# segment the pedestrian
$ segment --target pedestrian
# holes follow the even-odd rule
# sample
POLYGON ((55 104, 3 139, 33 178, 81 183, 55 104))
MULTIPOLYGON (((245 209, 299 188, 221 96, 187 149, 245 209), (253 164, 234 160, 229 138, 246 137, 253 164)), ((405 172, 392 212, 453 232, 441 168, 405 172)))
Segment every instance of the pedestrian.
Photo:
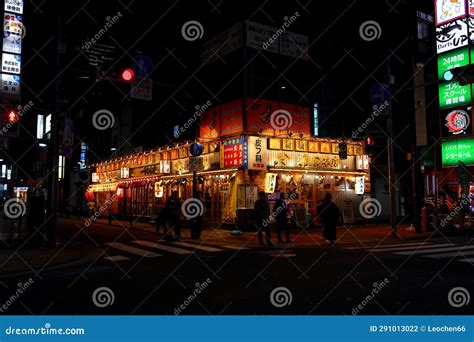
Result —
POLYGON ((169 227, 173 229, 176 239, 181 240, 181 231, 180 218, 181 202, 178 195, 178 191, 173 191, 171 196, 167 200, 165 206, 169 227))
POLYGON ((258 237, 260 245, 265 246, 263 239, 263 230, 265 230, 267 245, 270 246, 275 246, 271 240, 269 221, 270 213, 270 209, 268 201, 266 197, 266 193, 262 190, 259 194, 259 199, 255 202, 254 207, 254 213, 253 213, 258 233, 258 237))
POLYGON ((330 193, 326 193, 323 201, 318 207, 318 214, 321 220, 323 228, 322 234, 324 239, 326 243, 334 244, 337 238, 336 235, 336 229, 337 225, 340 221, 341 217, 341 213, 338 207, 332 200, 332 196, 330 193))
POLYGON ((194 239, 199 239, 201 234, 203 223, 203 219, 205 211, 205 204, 203 195, 201 191, 196 192, 196 199, 200 201, 202 205, 203 211, 202 209, 202 213, 193 219, 191 223, 191 238, 194 239))
MULTIPOLYGON (((165 209, 162 204, 162 200, 160 198, 157 202, 157 212, 155 224, 155 228, 157 233, 160 233, 160 228, 163 224, 164 227, 166 223, 165 210, 165 209)), ((165 228, 163 235, 166 233, 166 229, 165 228)))
POLYGON ((273 209, 273 215, 275 218, 277 224, 277 228, 278 242, 280 243, 284 243, 281 237, 281 233, 284 229, 286 237, 285 243, 291 243, 290 237, 288 220, 288 216, 289 212, 287 203, 286 202, 287 197, 285 193, 281 193, 280 198, 276 200, 273 209))

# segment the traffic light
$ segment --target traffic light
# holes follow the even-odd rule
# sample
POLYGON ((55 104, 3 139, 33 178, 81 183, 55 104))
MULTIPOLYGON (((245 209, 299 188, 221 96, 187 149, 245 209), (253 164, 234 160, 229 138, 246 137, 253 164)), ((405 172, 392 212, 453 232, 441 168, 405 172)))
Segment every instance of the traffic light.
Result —
POLYGON ((346 160, 347 158, 347 143, 339 143, 339 158, 342 160, 346 160))
POLYGON ((372 137, 370 136, 366 136, 364 140, 364 154, 369 156, 372 155, 374 141, 372 137))
POLYGON ((129 68, 125 68, 127 69, 122 70, 121 75, 121 80, 125 82, 129 82, 133 81, 135 74, 133 70, 129 68))
POLYGON ((10 110, 8 113, 8 117, 7 119, 10 124, 13 124, 17 122, 18 120, 18 113, 14 110, 10 110))
POLYGON ((448 70, 443 74, 443 79, 448 82, 453 82, 453 81, 457 82, 462 86, 468 85, 472 83, 474 83, 474 65, 469 65, 461 67, 460 67, 448 70))

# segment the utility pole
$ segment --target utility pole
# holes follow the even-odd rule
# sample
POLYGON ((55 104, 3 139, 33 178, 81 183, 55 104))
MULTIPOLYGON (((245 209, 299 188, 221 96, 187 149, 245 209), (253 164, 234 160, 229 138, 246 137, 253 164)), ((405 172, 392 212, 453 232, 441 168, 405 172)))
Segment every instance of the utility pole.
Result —
POLYGON ((59 119, 62 110, 63 96, 63 91, 62 60, 65 53, 65 46, 62 28, 62 18, 59 14, 58 18, 57 37, 56 82, 55 83, 55 102, 54 109, 51 114, 51 135, 50 144, 48 152, 48 186, 47 209, 46 238, 46 243, 49 248, 54 248, 56 245, 56 232, 58 208, 58 172, 59 150, 58 134, 59 126, 59 119))
MULTIPOLYGON (((396 203, 396 195, 394 180, 394 162, 393 139, 393 124, 392 101, 390 97, 389 111, 387 117, 387 149, 388 153, 387 157, 388 163, 388 170, 389 192, 390 221, 391 233, 392 237, 397 237, 396 203)), ((387 63, 387 78, 388 84, 392 85, 394 83, 392 79, 390 58, 388 58, 387 63)))

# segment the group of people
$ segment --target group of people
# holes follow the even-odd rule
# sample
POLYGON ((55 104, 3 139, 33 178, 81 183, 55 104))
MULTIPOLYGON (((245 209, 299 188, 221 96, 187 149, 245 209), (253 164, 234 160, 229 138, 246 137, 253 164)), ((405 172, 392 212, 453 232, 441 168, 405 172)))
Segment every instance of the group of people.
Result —
MULTIPOLYGON (((271 238, 270 227, 273 217, 276 222, 278 243, 290 243, 290 224, 291 214, 287 203, 288 199, 286 193, 281 193, 279 198, 274 203, 272 214, 270 212, 270 206, 266 192, 259 192, 259 197, 254 206, 253 216, 256 224, 258 234, 258 238, 260 245, 265 246, 263 236, 264 232, 267 245, 271 247, 275 246, 271 238), (285 231, 285 240, 282 239, 282 232, 285 231)), ((321 221, 323 228, 322 235, 326 243, 333 244, 336 242, 336 228, 341 218, 341 213, 338 207, 332 200, 332 194, 326 193, 323 201, 317 206, 318 215, 321 221)))
MULTIPOLYGON (((156 231, 160 234, 160 227, 163 226, 163 236, 166 242, 170 242, 178 240, 179 242, 181 239, 181 225, 182 203, 177 191, 173 191, 171 195, 167 199, 164 206, 159 206, 159 210, 156 221, 156 231)), ((200 239, 203 223, 204 211, 190 220, 191 228, 191 239, 200 239)), ((202 192, 198 191, 196 198, 203 203, 203 208, 205 208, 202 192)))

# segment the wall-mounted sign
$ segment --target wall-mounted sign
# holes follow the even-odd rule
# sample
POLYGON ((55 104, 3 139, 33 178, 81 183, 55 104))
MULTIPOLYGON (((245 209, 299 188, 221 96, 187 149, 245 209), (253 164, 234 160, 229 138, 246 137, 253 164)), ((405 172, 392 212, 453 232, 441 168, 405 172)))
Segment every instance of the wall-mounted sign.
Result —
POLYGON ((356 169, 359 170, 369 170, 370 159, 369 156, 365 155, 361 155, 363 156, 356 156, 356 169))
POLYGON ((24 28, 22 21, 23 21, 23 17, 21 15, 17 15, 9 13, 4 13, 4 34, 8 33, 14 35, 22 37, 24 28))
POLYGON ((443 76, 446 71, 456 68, 469 65, 469 48, 465 47, 460 49, 448 52, 444 54, 438 56, 438 76, 439 80, 444 80, 443 76))
POLYGON ((0 76, 1 87, 0 90, 2 94, 11 96, 17 98, 20 94, 20 77, 16 75, 12 75, 1 73, 0 76))
POLYGON ((44 115, 39 114, 37 117, 37 127, 36 138, 39 139, 43 139, 44 135, 44 128, 45 120, 44 115))
POLYGON ((468 111, 461 109, 456 109, 449 112, 445 117, 445 121, 444 125, 445 127, 444 131, 447 131, 447 135, 455 135, 464 134, 472 132, 471 125, 471 114, 472 109, 469 107, 470 110, 468 111))
POLYGON ((273 173, 267 173, 265 176, 264 191, 267 193, 271 193, 275 192, 277 176, 277 174, 273 173))
POLYGON ((18 54, 22 54, 21 53, 22 40, 20 36, 8 34, 9 33, 5 33, 3 36, 3 51, 6 52, 18 54))
POLYGON ((125 167, 122 167, 120 170, 120 178, 123 179, 129 178, 130 174, 130 172, 129 168, 125 167))
POLYGON ((458 20, 441 25, 436 28, 437 53, 439 54, 455 49, 469 45, 469 33, 468 24, 467 20, 463 19, 458 19, 458 20))
POLYGON ((24 4, 23 0, 5 0, 4 3, 4 9, 5 11, 19 14, 23 14, 23 10, 24 4))
POLYGON ((463 17, 467 15, 466 6, 466 0, 435 0, 435 21, 436 25, 440 25, 459 18, 463 17))
POLYGON ((164 194, 164 188, 161 184, 161 182, 156 182, 154 185, 154 194, 156 198, 162 198, 164 194))
POLYGON ((99 181, 99 177, 98 173, 94 172, 91 175, 91 179, 92 183, 98 183, 99 181))
POLYGON ((442 153, 442 166, 446 167, 453 166, 458 166, 458 162, 461 161, 467 165, 474 165, 474 138, 470 137, 466 137, 462 138, 442 141, 441 145, 442 153))
POLYGON ((242 167, 246 164, 248 155, 246 149, 246 142, 244 137, 239 138, 228 139, 223 142, 223 152, 221 152, 221 167, 226 168, 231 168, 242 167))
POLYGON ((365 176, 355 177, 355 194, 360 195, 364 194, 365 190, 365 176))
POLYGON ((471 100, 471 85, 462 86, 457 82, 452 82, 439 84, 439 100, 441 109, 446 108, 470 104, 471 100))
POLYGON ((267 138, 261 137, 250 136, 248 142, 248 169, 253 170, 262 170, 267 168, 268 161, 267 138))
POLYGON ((2 53, 2 72, 14 74, 20 74, 21 68, 21 56, 19 55, 10 54, 6 53, 2 53))
POLYGON ((168 174, 171 173, 171 162, 168 160, 161 160, 160 163, 160 173, 164 174, 168 174))

